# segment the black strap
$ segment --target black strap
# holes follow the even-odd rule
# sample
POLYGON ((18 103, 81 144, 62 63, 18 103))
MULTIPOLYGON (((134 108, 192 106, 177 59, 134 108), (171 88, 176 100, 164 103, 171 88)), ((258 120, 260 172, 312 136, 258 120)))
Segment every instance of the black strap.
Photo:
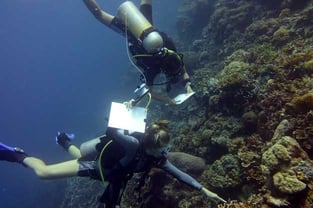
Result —
POLYGON ((139 36, 140 40, 144 40, 151 32, 160 32, 158 30, 153 27, 151 27, 143 31, 140 37, 139 36))

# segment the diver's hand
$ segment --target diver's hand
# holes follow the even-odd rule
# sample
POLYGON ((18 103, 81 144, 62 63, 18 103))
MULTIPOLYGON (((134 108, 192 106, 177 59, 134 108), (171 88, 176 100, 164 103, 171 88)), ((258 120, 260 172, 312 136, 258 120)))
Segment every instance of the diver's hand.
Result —
POLYGON ((187 82, 185 86, 186 92, 188 94, 189 94, 194 92, 192 88, 191 87, 191 82, 187 82))
POLYGON ((201 188, 201 192, 203 192, 206 196, 212 200, 217 203, 222 202, 222 203, 226 203, 227 201, 220 197, 215 193, 210 191, 204 187, 201 188))
POLYGON ((123 102, 123 103, 126 107, 129 111, 135 104, 135 100, 133 99, 132 99, 131 100, 123 102))
POLYGON ((176 103, 173 99, 169 99, 168 104, 171 105, 176 105, 176 103))
POLYGON ((74 139, 75 135, 73 134, 69 134, 62 132, 63 133, 58 132, 56 138, 56 143, 63 147, 66 151, 67 151, 70 146, 72 145, 71 141, 74 139))

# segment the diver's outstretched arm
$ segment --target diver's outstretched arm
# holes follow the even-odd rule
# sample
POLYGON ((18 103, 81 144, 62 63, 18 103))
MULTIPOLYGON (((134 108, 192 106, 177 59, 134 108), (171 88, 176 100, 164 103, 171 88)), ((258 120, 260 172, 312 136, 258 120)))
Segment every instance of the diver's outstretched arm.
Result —
POLYGON ((73 158, 78 159, 82 156, 79 148, 73 144, 72 145, 72 141, 74 138, 75 137, 74 134, 69 134, 62 132, 61 134, 59 131, 56 137, 56 140, 57 144, 58 144, 73 157, 73 158))
POLYGON ((176 167, 170 162, 167 160, 166 160, 161 164, 161 168, 169 173, 179 180, 194 188, 199 190, 205 194, 208 198, 218 203, 223 202, 221 203, 226 203, 226 200, 225 200, 217 195, 216 193, 212 192, 206 188, 204 187, 197 181, 192 177, 186 173, 182 171, 176 167))
POLYGON ((114 16, 102 10, 100 6, 97 4, 96 0, 83 0, 85 4, 87 7, 95 17, 96 18, 102 23, 108 26, 110 26, 111 23, 114 18, 114 16))
POLYGON ((78 159, 82 156, 81 153, 80 149, 76 146, 75 145, 71 145, 68 150, 68 152, 73 158, 78 159))

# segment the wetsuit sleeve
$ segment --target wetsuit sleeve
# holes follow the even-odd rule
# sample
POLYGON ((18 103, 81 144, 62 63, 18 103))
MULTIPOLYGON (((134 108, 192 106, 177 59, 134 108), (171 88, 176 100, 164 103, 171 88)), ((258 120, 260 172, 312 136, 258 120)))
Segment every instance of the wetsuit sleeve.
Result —
POLYGON ((186 173, 180 170, 171 163, 166 159, 160 166, 160 168, 161 168, 179 180, 192 187, 196 189, 201 190, 202 186, 199 182, 192 177, 186 173))
POLYGON ((136 154, 137 150, 139 146, 139 142, 135 137, 123 134, 123 130, 121 130, 112 128, 108 128, 107 132, 106 133, 110 138, 114 138, 113 142, 114 141, 118 142, 119 144, 123 146, 126 151, 125 156, 120 160, 120 164, 124 167, 126 167, 133 159, 136 154))
POLYGON ((96 18, 102 23, 106 25, 110 25, 114 17, 114 16, 108 13, 101 9, 100 5, 98 4, 96 0, 83 0, 86 6, 89 10, 94 16, 96 18))
POLYGON ((119 18, 115 17, 114 17, 110 25, 109 24, 109 28, 110 28, 116 32, 124 36, 126 36, 126 28, 122 21, 119 18))
POLYGON ((141 12, 147 19, 151 24, 152 25, 153 25, 152 12, 152 5, 150 4, 143 4, 140 6, 140 10, 141 12))
POLYGON ((89 10, 94 16, 97 19, 102 23, 106 25, 113 30, 120 34, 121 34, 125 36, 125 26, 120 19, 104 11, 97 2, 96 0, 83 0, 86 6, 89 10))

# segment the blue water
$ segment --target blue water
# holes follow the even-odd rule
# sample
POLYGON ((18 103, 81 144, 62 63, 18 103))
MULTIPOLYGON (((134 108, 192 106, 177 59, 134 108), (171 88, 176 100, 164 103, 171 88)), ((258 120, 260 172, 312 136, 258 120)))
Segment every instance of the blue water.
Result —
MULTIPOLYGON (((131 67, 127 57, 124 38, 118 35, 98 22, 89 12, 82 1, 64 0, 0 0, 0 141, 10 145, 22 146, 30 155, 41 158, 49 164, 71 158, 55 144, 54 138, 57 131, 63 131, 74 133, 78 144, 87 138, 91 138, 104 131, 105 127, 105 119, 111 101, 122 101, 132 97, 132 91, 138 81, 138 76, 134 73, 127 72, 131 67), (133 79, 134 86, 126 86, 125 76, 134 76, 127 79, 133 79)), ((36 178, 32 171, 19 165, 0 161, 0 207, 10 208, 21 207, 39 208, 46 207, 58 207, 63 198, 66 180, 48 181, 43 181, 36 178)), ((156 26, 170 34, 175 35, 175 17, 177 5, 180 0, 170 1, 154 2, 154 18, 156 26)), ((99 1, 102 6, 115 15, 117 6, 124 1, 109 0, 99 1)))

